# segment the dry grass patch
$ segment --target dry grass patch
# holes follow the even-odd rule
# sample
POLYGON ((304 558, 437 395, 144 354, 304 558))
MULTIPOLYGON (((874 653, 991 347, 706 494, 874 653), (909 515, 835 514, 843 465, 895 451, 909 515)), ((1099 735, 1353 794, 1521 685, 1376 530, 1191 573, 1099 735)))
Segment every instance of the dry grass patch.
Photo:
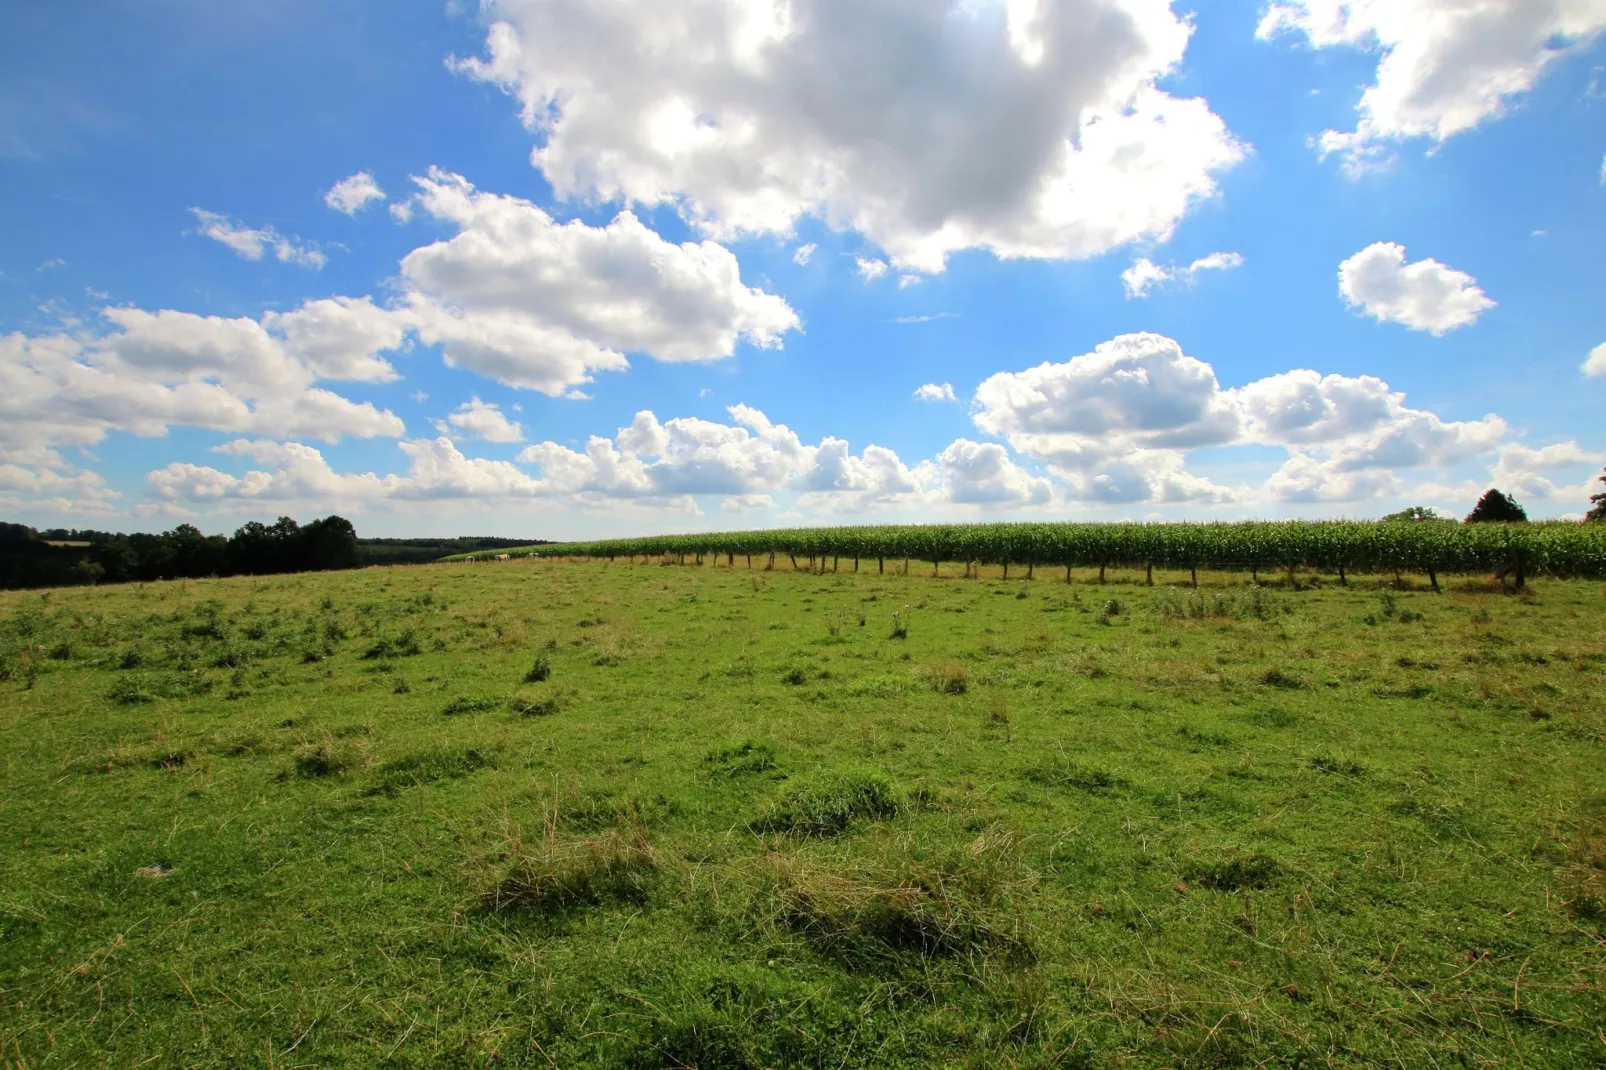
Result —
POLYGON ((1002 956, 1009 961, 1030 962, 1034 956, 1018 903, 1036 884, 1022 864, 1020 842, 1015 834, 991 829, 966 846, 925 855, 908 844, 900 844, 880 857, 849 868, 825 868, 789 851, 769 853, 760 860, 760 882, 750 905, 762 923, 800 935, 816 950, 855 966, 868 966, 902 956, 929 958, 1002 956))

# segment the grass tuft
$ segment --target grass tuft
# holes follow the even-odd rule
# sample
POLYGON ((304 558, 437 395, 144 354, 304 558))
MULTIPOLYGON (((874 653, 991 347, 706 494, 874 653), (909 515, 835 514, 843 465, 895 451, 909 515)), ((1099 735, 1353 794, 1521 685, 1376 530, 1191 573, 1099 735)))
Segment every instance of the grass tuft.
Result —
POLYGON ((773 770, 776 766, 774 748, 771 744, 748 740, 740 744, 712 750, 705 755, 703 760, 711 774, 720 777, 731 778, 773 770))
POLYGON ((560 845, 549 839, 539 854, 515 858, 498 882, 481 896, 481 904, 486 910, 550 918, 579 908, 623 904, 645 905, 658 864, 657 852, 646 839, 639 826, 624 833, 612 829, 595 838, 560 845))
POLYGON ((817 774, 790 785, 773 805, 748 826, 755 832, 826 837, 838 835, 856 820, 882 820, 896 816, 900 810, 900 796, 888 779, 878 772, 847 770, 817 774))

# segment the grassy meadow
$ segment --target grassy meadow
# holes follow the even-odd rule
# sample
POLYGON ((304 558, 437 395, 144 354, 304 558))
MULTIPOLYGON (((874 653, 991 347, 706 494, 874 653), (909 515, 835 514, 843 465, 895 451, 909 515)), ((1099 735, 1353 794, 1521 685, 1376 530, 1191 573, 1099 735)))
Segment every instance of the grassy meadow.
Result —
POLYGON ((1606 601, 1600 583, 1535 579, 1519 597, 1488 584, 1443 579, 1444 593, 1377 580, 1247 577, 1122 571, 978 577, 747 569, 536 560, 0 594, 0 1066, 357 1067, 847 1067, 1606 1066, 1606 601))

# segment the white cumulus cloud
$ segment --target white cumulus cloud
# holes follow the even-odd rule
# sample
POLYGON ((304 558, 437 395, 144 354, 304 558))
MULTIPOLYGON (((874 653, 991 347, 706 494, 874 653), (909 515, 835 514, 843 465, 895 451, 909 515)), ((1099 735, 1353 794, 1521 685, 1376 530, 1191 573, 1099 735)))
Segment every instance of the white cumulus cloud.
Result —
POLYGON ((946 382, 941 384, 929 383, 922 385, 915 390, 913 395, 916 400, 931 402, 953 402, 958 400, 951 384, 946 382))
POLYGON ((1606 342, 1595 347, 1580 367, 1583 374, 1589 377, 1606 376, 1606 342))
POLYGON ((524 440, 521 424, 510 420, 496 404, 482 401, 478 396, 474 396, 446 418, 450 426, 492 443, 516 443, 524 440))
POLYGON ((325 265, 327 258, 324 253, 297 238, 281 234, 272 227, 251 228, 225 215, 198 208, 190 208, 196 219, 200 234, 227 246, 244 259, 256 261, 271 251, 276 260, 318 270, 325 265))
POLYGON ((964 0, 858 5, 828 0, 497 0, 482 57, 454 61, 459 72, 500 85, 518 100, 525 123, 538 135, 532 159, 560 197, 672 205, 712 236, 789 231, 803 214, 865 235, 901 269, 939 272, 952 251, 982 247, 1001 257, 1087 258, 1142 237, 1165 240, 1193 204, 1216 193, 1218 174, 1241 159, 1245 151, 1203 99, 1173 96, 1158 84, 1182 64, 1191 24, 1159 0, 1067 0, 994 4, 964 0))
POLYGON ((1407 264, 1405 247, 1395 243, 1376 242, 1342 262, 1339 269, 1339 291, 1346 303, 1383 322, 1396 322, 1414 330, 1427 331, 1437 336, 1475 323, 1481 314, 1497 304, 1486 296, 1471 275, 1451 268, 1435 260, 1426 259, 1407 264))
POLYGON ((1128 298, 1143 298, 1155 287, 1170 282, 1192 283, 1201 272, 1233 269, 1242 266, 1244 258, 1236 252, 1216 252, 1197 259, 1185 266, 1159 265, 1146 258, 1138 258, 1120 275, 1128 298))
POLYGON ((324 194, 324 201, 327 206, 348 215, 354 215, 373 201, 384 201, 387 197, 372 175, 365 171, 359 171, 339 181, 324 194))
POLYGON ((1362 94, 1356 128, 1348 132, 1328 130, 1318 139, 1323 153, 1341 152, 1352 174, 1374 166, 1386 155, 1388 142, 1416 137, 1441 141, 1503 114, 1512 100, 1531 89, 1551 63, 1590 44, 1606 25, 1606 0, 1281 0, 1267 6, 1256 34, 1264 40, 1285 32, 1301 34, 1314 48, 1351 47, 1379 53, 1375 80, 1362 94))
POLYGON ((732 356, 740 340, 762 348, 779 347, 785 334, 802 326, 785 300, 742 284, 735 255, 712 241, 669 244, 627 210, 605 226, 593 227, 578 221, 561 224, 530 201, 478 191, 460 176, 434 170, 418 179, 417 207, 459 230, 455 236, 414 250, 401 261, 401 272, 412 321, 425 343, 442 343, 447 361, 509 385, 558 396, 594 379, 594 372, 627 368, 626 353, 643 353, 662 361, 710 361, 732 356))

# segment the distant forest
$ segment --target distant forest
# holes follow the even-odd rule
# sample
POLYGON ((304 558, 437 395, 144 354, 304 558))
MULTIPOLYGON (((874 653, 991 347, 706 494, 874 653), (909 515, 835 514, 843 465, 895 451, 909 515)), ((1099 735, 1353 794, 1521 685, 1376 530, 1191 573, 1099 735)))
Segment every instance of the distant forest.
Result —
POLYGON ((25 525, 0 522, 0 588, 31 588, 247 574, 254 575, 356 568, 369 565, 424 563, 455 554, 531 544, 532 540, 483 537, 431 538, 359 538, 351 522, 336 515, 301 525, 287 516, 270 525, 249 522, 229 536, 207 535, 187 523, 163 533, 117 533, 86 529, 35 529, 25 525))

